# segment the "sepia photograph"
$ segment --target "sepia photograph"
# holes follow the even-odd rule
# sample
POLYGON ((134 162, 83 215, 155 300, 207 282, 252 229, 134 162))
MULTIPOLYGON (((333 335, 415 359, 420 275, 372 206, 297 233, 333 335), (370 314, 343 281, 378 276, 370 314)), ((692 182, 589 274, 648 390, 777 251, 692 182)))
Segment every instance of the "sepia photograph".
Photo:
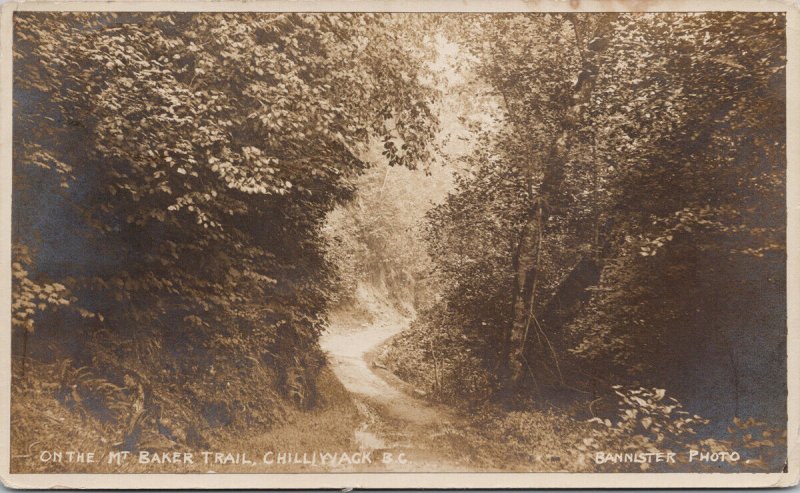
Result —
MULTIPOLYGON (((224 10, 225 2, 191 8, 111 2, 103 9, 31 3, 5 5, 3 30, 5 83, 4 184, 4 294, 9 310, 3 345, 4 481, 10 488, 52 484, 122 487, 115 475, 235 475, 261 487, 476 486, 464 479, 470 474, 496 486, 544 486, 529 473, 583 473, 588 485, 625 485, 642 475, 646 486, 677 486, 677 478, 715 474, 721 486, 742 484, 737 473, 777 485, 798 481, 796 421, 790 411, 798 343, 791 340, 787 228, 791 88, 787 83, 790 3, 748 2, 749 9, 678 11, 666 0, 649 12, 608 2, 590 11, 567 1, 539 11, 477 7, 455 12, 442 1, 391 9, 322 2, 278 11, 224 10), (591 478, 601 473, 625 473, 607 484, 591 478)), ((172 487, 206 484, 176 478, 172 487)))

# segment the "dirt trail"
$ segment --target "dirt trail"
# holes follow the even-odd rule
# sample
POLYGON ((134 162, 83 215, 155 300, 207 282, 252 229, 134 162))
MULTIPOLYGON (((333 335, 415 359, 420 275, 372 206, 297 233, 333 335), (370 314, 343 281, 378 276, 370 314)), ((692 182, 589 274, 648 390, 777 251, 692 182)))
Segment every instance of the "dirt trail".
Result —
POLYGON ((384 342, 407 327, 409 322, 402 318, 391 318, 377 322, 366 327, 333 327, 320 341, 322 348, 328 352, 330 361, 335 374, 349 391, 376 404, 386 408, 386 412, 397 419, 423 425, 440 422, 444 419, 443 410, 435 408, 425 402, 411 396, 392 385, 370 368, 371 362, 367 361, 368 354, 384 342))
POLYGON ((457 418, 449 409, 429 403, 414 397, 402 389, 402 382, 387 371, 375 367, 371 360, 376 349, 390 338, 405 329, 411 321, 389 308, 384 307, 375 312, 375 322, 367 324, 345 319, 339 320, 335 318, 329 330, 320 340, 321 347, 327 352, 334 373, 352 395, 357 407, 364 417, 364 423, 360 429, 355 431, 356 438, 363 449, 391 452, 395 457, 400 453, 405 454, 406 464, 395 463, 379 466, 385 470, 465 471, 464 464, 458 464, 437 439, 457 418))

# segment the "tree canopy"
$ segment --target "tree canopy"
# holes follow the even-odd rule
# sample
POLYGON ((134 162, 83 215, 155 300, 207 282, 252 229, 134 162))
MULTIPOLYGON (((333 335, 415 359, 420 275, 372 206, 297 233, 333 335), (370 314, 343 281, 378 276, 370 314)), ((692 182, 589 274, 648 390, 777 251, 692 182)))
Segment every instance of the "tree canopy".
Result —
MULTIPOLYGON (((773 13, 668 14, 603 14, 479 15, 453 23, 450 32, 479 60, 474 74, 487 84, 483 91, 500 103, 499 129, 488 132, 448 201, 430 212, 429 236, 433 261, 446 280, 444 300, 432 325, 464 334, 473 354, 482 354, 484 372, 505 397, 513 401, 521 389, 538 402, 596 393, 616 382, 638 382, 674 388, 678 395, 698 400, 714 381, 725 380, 738 389, 709 413, 782 415, 782 409, 761 407, 764 395, 780 395, 786 388, 769 376, 784 373, 783 362, 765 364, 751 347, 758 336, 766 352, 783 355, 785 345, 785 219, 785 74, 784 17, 773 13)), ((453 390, 468 389, 454 373, 453 390)))

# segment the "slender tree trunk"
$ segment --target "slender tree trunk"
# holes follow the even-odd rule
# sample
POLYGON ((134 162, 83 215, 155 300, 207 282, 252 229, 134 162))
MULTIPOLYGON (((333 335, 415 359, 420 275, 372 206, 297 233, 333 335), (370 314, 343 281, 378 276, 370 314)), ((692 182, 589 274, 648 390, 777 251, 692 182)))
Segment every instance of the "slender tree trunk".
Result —
POLYGON ((536 231, 530 225, 523 230, 519 240, 513 264, 515 269, 513 288, 513 321, 511 329, 506 338, 507 378, 509 383, 516 384, 519 380, 524 370, 525 361, 522 352, 525 336, 525 329, 520 325, 520 321, 527 320, 527 311, 530 304, 530 299, 533 293, 536 261, 535 237, 536 231))
MULTIPOLYGON (((511 307, 512 311, 509 314, 509 320, 514 320, 514 313, 513 311, 516 307, 520 283, 518 276, 518 271, 519 259, 522 247, 522 241, 525 231, 521 231, 518 238, 512 239, 511 244, 512 257, 511 258, 511 271, 513 272, 511 292, 511 307)), ((508 381, 510 364, 509 366, 511 347, 511 327, 510 325, 502 331, 502 337, 498 359, 494 367, 496 374, 501 382, 508 381)))

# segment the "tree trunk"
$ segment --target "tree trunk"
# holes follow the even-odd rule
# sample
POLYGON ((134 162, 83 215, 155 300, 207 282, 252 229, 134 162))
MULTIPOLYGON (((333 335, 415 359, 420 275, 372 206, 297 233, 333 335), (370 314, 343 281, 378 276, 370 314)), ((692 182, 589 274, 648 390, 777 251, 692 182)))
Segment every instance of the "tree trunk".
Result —
POLYGON ((543 369, 548 370, 544 376, 561 378, 558 357, 547 333, 548 327, 542 325, 536 318, 536 281, 540 267, 541 250, 544 236, 544 219, 551 213, 549 205, 555 203, 568 161, 571 144, 577 137, 577 131, 585 108, 589 103, 599 68, 596 62, 597 54, 608 43, 603 41, 609 30, 616 14, 599 15, 593 29, 580 26, 574 16, 567 17, 573 28, 577 50, 582 61, 581 70, 566 108, 560 130, 553 140, 548 154, 543 164, 543 175, 537 198, 531 209, 528 226, 524 230, 515 277, 518 285, 514 295, 514 317, 509 337, 508 386, 516 390, 527 373, 538 387, 539 374, 545 373, 543 369), (538 361, 531 363, 526 358, 529 340, 537 340, 538 349, 532 352, 538 356, 538 361), (536 331, 537 337, 527 337, 532 330, 536 331))
POLYGON ((535 285, 537 257, 536 233, 538 228, 534 225, 529 225, 522 233, 516 253, 513 301, 513 323, 507 338, 507 361, 508 369, 507 373, 508 381, 514 388, 521 378, 526 368, 525 356, 523 352, 527 336, 527 322, 530 318, 528 313, 535 290, 535 285))

